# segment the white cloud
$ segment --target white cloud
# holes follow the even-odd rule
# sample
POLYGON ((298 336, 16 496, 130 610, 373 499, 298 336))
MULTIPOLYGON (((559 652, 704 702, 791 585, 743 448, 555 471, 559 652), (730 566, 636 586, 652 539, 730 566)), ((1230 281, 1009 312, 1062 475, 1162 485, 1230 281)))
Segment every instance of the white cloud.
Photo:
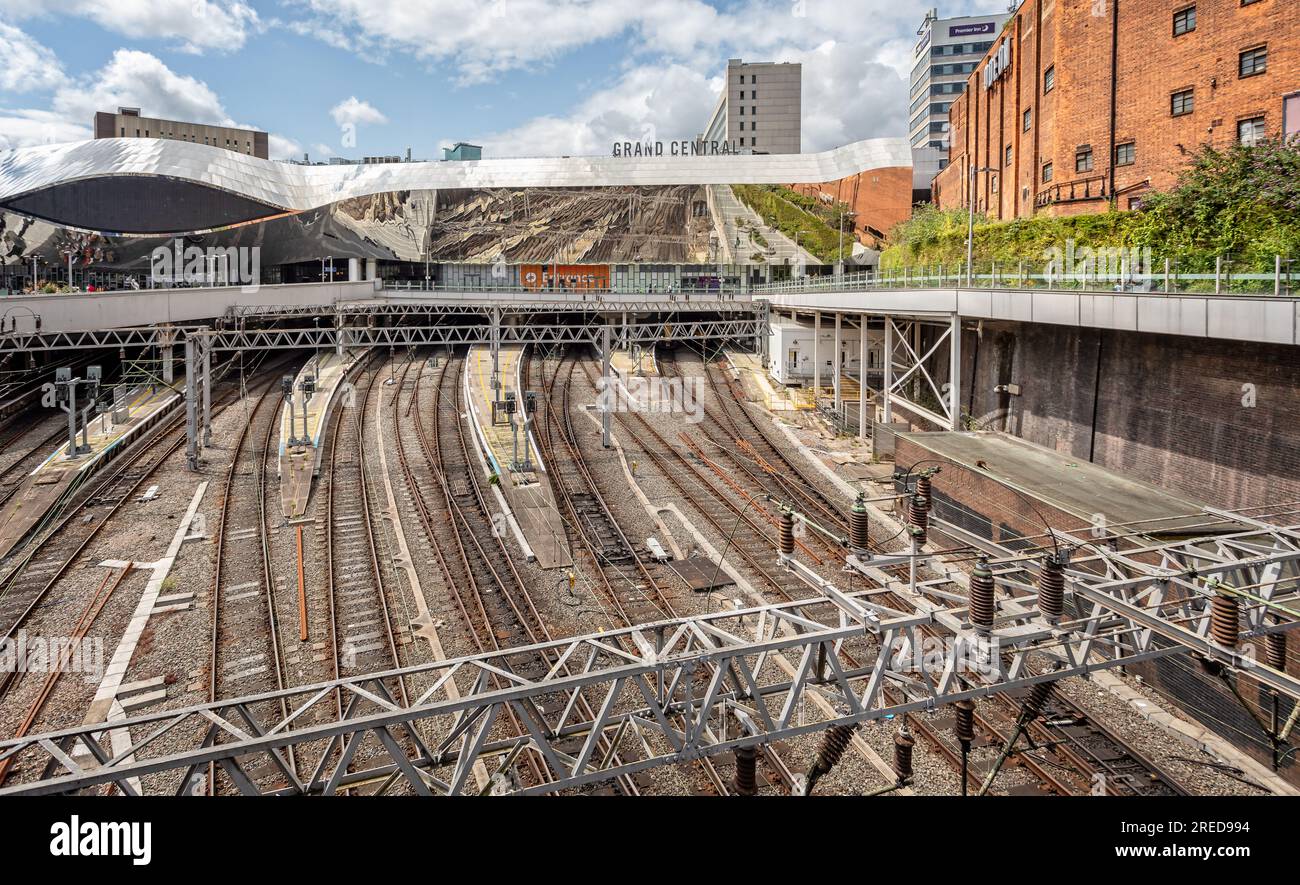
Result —
POLYGON ((62 143, 87 139, 92 135, 89 124, 80 125, 70 121, 51 111, 41 110, 9 110, 0 108, 0 150, 8 150, 31 145, 62 143))
MULTIPOLYGON (((363 57, 372 57, 377 53, 407 52, 424 61, 456 60, 458 80, 477 83, 503 71, 543 61, 591 42, 617 35, 625 29, 637 5, 636 0, 485 0, 479 4, 457 0, 310 0, 310 16, 293 26, 301 33, 311 34, 334 46, 348 44, 363 57)), ((670 0, 676 3, 696 0, 670 0)))
POLYGON ((0 21, 0 91, 19 93, 49 89, 61 84, 65 76, 57 58, 53 52, 19 29, 0 21))
POLYGON ((368 124, 380 125, 388 122, 388 118, 368 102, 359 100, 352 96, 333 107, 329 112, 337 126, 368 124))
MULTIPOLYGON (((803 150, 818 151, 867 137, 907 134, 907 84, 914 61, 915 32, 929 8, 929 0, 861 0, 848 4, 826 0, 745 0, 719 7, 699 0, 491 0, 476 5, 450 0, 309 0, 310 12, 291 27, 371 60, 400 52, 456 70, 454 76, 462 85, 492 80, 511 70, 527 71, 565 56, 569 62, 588 45, 619 37, 630 56, 616 79, 581 101, 570 112, 539 117, 505 131, 479 138, 494 155, 605 153, 611 141, 638 137, 644 127, 654 127, 665 139, 693 137, 703 127, 718 92, 726 58, 803 63, 803 150)), ((951 0, 946 15, 1004 12, 1004 0, 951 0)))
MULTIPOLYGON (((307 0, 307 12, 285 26, 371 61, 401 51, 421 60, 449 64, 462 84, 490 80, 508 71, 543 65, 601 41, 625 36, 629 51, 638 58, 658 55, 667 61, 701 65, 736 56, 738 49, 761 57, 784 45, 807 51, 830 40, 855 45, 870 60, 890 61, 905 75, 911 60, 904 57, 914 41, 914 33, 930 7, 930 0, 858 0, 853 4, 828 0, 745 0, 719 8, 701 0, 485 0, 476 4, 457 0, 307 0), (896 44, 885 53, 885 44, 892 40, 896 44)), ((1004 0, 950 0, 946 15, 1004 11, 1004 0)))
POLYGON ((301 156, 303 152, 302 146, 297 141, 275 133, 269 133, 268 138, 268 151, 270 159, 274 160, 296 158, 301 156))
POLYGON ((92 75, 64 85, 54 94, 53 109, 69 119, 91 121, 96 111, 112 111, 121 106, 139 107, 143 115, 217 125, 235 125, 215 92, 202 81, 175 72, 154 55, 136 50, 118 49, 104 68, 92 75))
MULTIPOLYGON (((154 55, 136 50, 118 49, 100 71, 74 79, 65 79, 55 90, 49 109, 0 110, 0 150, 30 145, 82 140, 91 137, 91 124, 97 111, 112 111, 121 106, 139 107, 145 116, 216 125, 254 128, 238 122, 229 115, 217 94, 202 80, 176 73, 154 55)), ((272 133, 269 137, 269 150, 272 158, 284 158, 301 154, 301 146, 294 140, 272 133)))
POLYGON ((242 0, 0 0, 0 12, 15 20, 38 17, 75 16, 87 18, 103 28, 135 39, 162 40, 184 51, 197 53, 206 51, 229 52, 242 48, 249 35, 261 28, 257 12, 242 0))
POLYGON ((536 118, 517 128, 484 137, 482 141, 488 155, 580 155, 608 153, 614 141, 678 140, 694 138, 702 129, 715 98, 706 77, 684 66, 673 65, 666 68, 646 66, 628 70, 614 86, 591 95, 568 115, 536 118))

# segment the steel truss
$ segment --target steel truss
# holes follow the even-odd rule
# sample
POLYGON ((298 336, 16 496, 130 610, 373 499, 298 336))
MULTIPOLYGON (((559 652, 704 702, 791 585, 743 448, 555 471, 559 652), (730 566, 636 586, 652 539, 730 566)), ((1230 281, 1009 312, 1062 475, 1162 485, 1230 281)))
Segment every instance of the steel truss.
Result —
POLYGON ((165 336, 174 335, 178 327, 149 326, 145 327, 126 327, 102 330, 47 332, 24 332, 0 333, 0 354, 16 352, 70 350, 151 346, 163 343, 165 336))
POLYGON ((621 312, 678 314, 685 313, 757 314, 762 312, 757 302, 701 299, 669 301, 665 299, 587 300, 544 300, 403 298, 399 296, 384 296, 393 300, 378 302, 350 302, 314 305, 240 305, 227 308, 227 318, 357 315, 396 316, 471 315, 490 316, 494 309, 503 311, 507 315, 545 313, 595 313, 608 314, 621 312))
MULTIPOLYGON (((340 314, 332 325, 309 328, 285 329, 146 327, 70 332, 0 334, 0 353, 48 350, 89 349, 163 345, 190 338, 202 338, 215 351, 311 348, 484 345, 492 342, 491 324, 345 325, 340 314)), ((746 311, 744 316, 715 319, 664 318, 641 322, 610 321, 614 344, 621 349, 636 344, 702 339, 751 343, 759 338, 763 322, 760 316, 746 311)), ((500 323, 501 344, 598 344, 606 322, 601 317, 588 317, 578 324, 500 323)))
MULTIPOLYGON (((0 760, 14 758, 19 780, 0 794, 67 793, 110 783, 123 793, 196 791, 212 762, 244 793, 317 795, 369 783, 384 792, 398 785, 420 794, 464 794, 477 761, 487 764, 494 792, 544 793, 818 731, 832 725, 860 723, 1181 652, 1201 655, 1293 698, 1300 698, 1300 682, 1207 638, 1208 578, 1217 578, 1261 610, 1246 615, 1244 637, 1295 627, 1300 534, 1217 512, 1235 525, 1211 538, 1111 551, 1068 537, 1083 552, 1068 569, 1067 596, 1084 615, 1066 622, 1051 624, 1036 610, 1031 583, 1034 560, 1009 550, 995 566, 1000 593, 993 632, 983 635, 969 626, 959 575, 917 583, 886 580, 876 588, 844 593, 789 556, 781 559, 816 591, 811 599, 689 617, 141 716, 112 724, 130 734, 131 746, 114 755, 104 748, 104 723, 0 742, 0 760), (544 784, 527 780, 527 758, 547 774, 544 784), (511 711, 527 733, 519 736, 502 726, 511 711), (412 701, 403 705, 392 688, 405 678, 412 701), (814 694, 830 704, 831 715, 804 701, 814 694), (588 720, 580 714, 580 692, 596 713, 588 720), (537 676, 539 657, 550 667, 537 676), (900 701, 886 701, 886 685, 900 701)), ((900 562, 896 556, 870 560, 848 557, 848 567, 879 579, 887 577, 878 567, 900 562)))
POLYGON ((898 318, 885 315, 884 379, 882 394, 886 422, 892 421, 892 405, 896 404, 949 430, 960 430, 961 402, 960 315, 954 314, 944 319, 898 318), (944 342, 949 343, 946 381, 936 382, 944 342), (921 330, 927 327, 937 332, 927 346, 921 330), (918 402, 923 397, 937 404, 937 410, 918 402), (913 392, 910 396, 905 393, 909 386, 913 392))
MULTIPOLYGON (((1282 527, 1235 513, 1206 507, 1207 523, 1236 524, 1237 530, 1161 544, 1148 544, 1130 537, 1099 542, 1080 535, 1053 529, 1057 545, 1071 552, 1066 575, 1086 632, 1098 630, 1108 617, 1117 616, 1127 621, 1128 643, 1139 652, 1163 647, 1192 652, 1248 675, 1266 687, 1300 700, 1300 680, 1257 662, 1253 648, 1227 649, 1211 639, 1211 601, 1218 591, 1238 597, 1243 640, 1294 628, 1300 615, 1300 537, 1296 527, 1282 527)), ((1002 588, 1021 592, 1031 606, 1040 562, 1019 557, 1005 565, 993 560, 992 568, 1002 588)), ((935 516, 934 521, 945 532, 990 551, 1006 550, 935 516)))

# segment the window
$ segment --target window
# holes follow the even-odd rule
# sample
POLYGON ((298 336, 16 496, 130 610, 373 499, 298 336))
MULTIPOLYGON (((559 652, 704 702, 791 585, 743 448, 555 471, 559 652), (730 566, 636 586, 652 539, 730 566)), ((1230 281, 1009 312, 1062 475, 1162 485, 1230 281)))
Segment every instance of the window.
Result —
POLYGON ((745 138, 741 137, 739 140, 740 145, 743 146, 745 145, 745 138))
POLYGON ((757 80, 757 75, 752 73, 751 78, 751 84, 756 84, 757 80))
POLYGON ((1191 114, 1194 109, 1194 90, 1189 89, 1174 93, 1171 97, 1171 114, 1174 116, 1181 116, 1191 114))
POLYGON ((743 90, 741 90, 738 94, 738 100, 744 100, 745 94, 743 90))
POLYGON ((752 137, 751 140, 751 146, 756 147, 758 142, 756 137, 752 137))
POLYGON ((742 104, 739 108, 739 115, 744 117, 745 113, 745 108, 742 104))
POLYGON ((1093 171, 1093 155, 1091 147, 1079 148, 1076 154, 1076 172, 1082 173, 1093 171))
POLYGON ((1241 52, 1239 58, 1239 76, 1243 78, 1265 73, 1267 69, 1267 47, 1263 46, 1241 52))
POLYGON ((1175 12, 1173 18, 1173 35, 1177 37, 1195 30, 1196 28, 1196 6, 1191 6, 1179 11, 1175 12))
POLYGON ((756 115, 757 111, 757 107, 755 106, 751 106, 750 111, 751 109, 751 115, 756 115))
POLYGON ((745 123, 744 121, 740 121, 739 126, 739 131, 745 131, 745 123))
POLYGON ((1023 116, 1023 130, 1027 132, 1030 131, 1032 124, 1032 108, 1025 110, 1023 116))
POLYGON ((757 99, 757 95, 756 90, 751 90, 750 95, 751 100, 755 100, 757 99))
POLYGON ((993 174, 991 177, 991 191, 993 194, 997 194, 999 190, 998 174, 993 174))
POLYGON ((1050 92, 1054 89, 1055 77, 1054 65, 1048 68, 1044 73, 1044 81, 1043 90, 1045 94, 1050 92))
POLYGON ((1135 142, 1127 142, 1116 146, 1116 150, 1115 164, 1119 166, 1134 164, 1136 156, 1135 147, 1135 142))
POLYGON ((757 126, 757 125, 756 121, 752 121, 750 127, 751 131, 756 130, 757 126))
POLYGON ((1053 180, 1054 170, 1053 163, 1049 162, 1043 166, 1041 180, 1045 183, 1053 180))
POLYGON ((1012 165, 1013 157, 1013 149, 1011 145, 1007 145, 1005 149, 1005 165, 1009 167, 1012 165))
POLYGON ((1238 121, 1238 139, 1241 144, 1251 146, 1258 144, 1266 138, 1266 125, 1264 116, 1260 116, 1238 121))

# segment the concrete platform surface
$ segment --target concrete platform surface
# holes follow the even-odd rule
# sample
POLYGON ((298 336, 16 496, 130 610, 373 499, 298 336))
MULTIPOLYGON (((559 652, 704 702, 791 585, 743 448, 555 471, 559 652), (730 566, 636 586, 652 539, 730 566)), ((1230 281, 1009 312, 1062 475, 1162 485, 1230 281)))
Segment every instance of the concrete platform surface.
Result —
MULTIPOLYGON (((129 444, 136 434, 181 399, 180 391, 184 385, 184 378, 174 378, 172 387, 161 384, 140 386, 131 392, 126 399, 127 420, 115 423, 108 413, 93 418, 85 428, 85 439, 90 451, 68 459, 69 443, 63 442, 25 478, 0 513, 0 558, 4 557, 40 523, 63 495, 77 482, 82 481, 106 462, 104 457, 120 446, 129 444)), ((78 446, 82 445, 83 435, 79 425, 77 438, 78 446)))
POLYGON ((466 397, 474 430, 490 469, 500 478, 500 488, 507 505, 538 565, 543 568, 563 568, 573 565, 567 535, 540 452, 524 425, 523 394, 518 388, 521 349, 517 347, 501 347, 498 356, 499 392, 493 389, 493 367, 490 347, 473 347, 469 352, 466 363, 466 397), (516 392, 519 405, 514 417, 519 423, 516 432, 509 416, 499 413, 494 424, 492 403, 499 396, 503 402, 508 391, 516 392), (525 449, 530 456, 532 470, 522 470, 525 455, 525 449))
MULTIPOLYGON (((1105 516, 1113 531, 1122 531, 1121 524, 1133 526, 1145 534, 1174 534, 1222 530, 1223 526, 1207 525, 1210 520, 1200 514, 1203 504, 1112 471, 1105 467, 1010 436, 991 432, 946 432, 902 433, 897 436, 940 458, 960 464, 981 476, 996 481, 1050 507, 1078 518, 1083 525, 1091 524, 1099 513, 1105 516)), ((900 469, 912 466, 899 462, 900 469)))
POLYGON ((328 418, 340 394, 342 382, 362 351, 345 351, 341 354, 330 350, 319 352, 303 366, 294 380, 294 401, 283 405, 281 411, 279 445, 279 470, 282 512, 286 519, 298 518, 304 514, 312 492, 313 480, 319 469, 323 450, 321 445, 328 418), (305 422, 299 386, 306 376, 314 376, 316 389, 306 406, 305 422), (297 444, 291 445, 290 440, 296 440, 297 444))

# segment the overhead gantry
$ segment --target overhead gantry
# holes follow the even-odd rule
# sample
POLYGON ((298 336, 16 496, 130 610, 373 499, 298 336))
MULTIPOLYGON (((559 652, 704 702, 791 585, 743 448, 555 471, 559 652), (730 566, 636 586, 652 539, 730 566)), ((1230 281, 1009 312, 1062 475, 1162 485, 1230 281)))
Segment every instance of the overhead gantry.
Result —
POLYGON ((1078 615, 1061 619, 1056 602, 1042 603, 1041 555, 1002 550, 986 566, 993 594, 976 602, 964 577, 917 553, 943 577, 920 581, 892 578, 882 570, 908 561, 912 554, 846 557, 846 567, 880 585, 849 592, 813 575, 784 550, 782 560, 809 585, 808 599, 680 618, 136 717, 114 724, 131 735, 129 749, 108 751, 102 723, 0 742, 0 762, 11 759, 32 775, 0 794, 57 794, 110 784, 126 795, 165 790, 189 795, 215 764, 245 793, 325 795, 359 784, 401 785, 420 795, 464 793, 475 763, 486 763, 495 792, 546 793, 836 727, 847 727, 1170 655, 1189 655, 1290 698, 1300 698, 1300 681, 1246 651, 1246 639, 1291 631, 1297 623, 1300 532, 1215 510, 1227 530, 1196 539, 1112 549, 1058 532, 1058 542, 1077 551, 1063 568, 1065 604, 1078 615), (493 727, 511 712, 524 727, 517 737, 493 727), (522 663, 535 667, 539 654, 551 665, 541 677, 522 675, 522 663), (429 686, 400 702, 397 680, 429 686), (792 673, 775 662, 783 657, 793 662, 792 673), (1225 607, 1237 613, 1229 630, 1225 607), (825 704, 804 704, 815 693, 825 704))

